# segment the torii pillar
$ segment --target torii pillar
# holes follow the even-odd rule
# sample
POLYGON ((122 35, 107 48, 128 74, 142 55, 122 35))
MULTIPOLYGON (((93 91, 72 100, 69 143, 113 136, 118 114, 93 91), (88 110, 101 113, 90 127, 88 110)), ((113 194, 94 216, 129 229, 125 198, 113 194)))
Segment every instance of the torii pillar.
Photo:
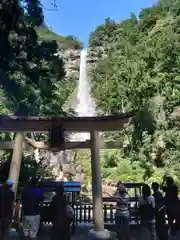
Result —
POLYGON ((23 133, 19 132, 17 132, 15 136, 15 142, 12 157, 10 167, 9 174, 9 178, 13 180, 14 181, 13 188, 16 197, 18 185, 20 172, 21 167, 22 153, 23 149, 22 148, 24 137, 23 138, 23 133))
POLYGON ((104 215, 103 211, 102 190, 101 172, 100 159, 100 148, 99 133, 94 131, 93 130, 90 134, 91 148, 91 165, 92 183, 92 187, 93 207, 93 228, 94 229, 89 232, 89 238, 93 240, 104 239, 109 239, 110 235, 109 231, 105 230, 104 227, 104 215))

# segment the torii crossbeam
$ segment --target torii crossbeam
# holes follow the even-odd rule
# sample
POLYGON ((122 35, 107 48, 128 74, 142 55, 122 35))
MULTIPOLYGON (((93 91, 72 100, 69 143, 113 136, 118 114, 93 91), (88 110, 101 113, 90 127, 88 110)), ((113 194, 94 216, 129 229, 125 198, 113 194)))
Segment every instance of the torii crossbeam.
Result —
POLYGON ((72 132, 85 132, 96 131, 100 132, 109 131, 115 131, 119 130, 123 127, 124 123, 126 123, 130 120, 128 119, 133 117, 133 113, 125 113, 127 114, 114 115, 109 116, 91 117, 30 117, 8 116, 0 116, 0 132, 47 132, 53 126, 57 125, 61 125, 65 131, 72 132))
POLYGON ((89 144, 91 151, 91 158, 92 180, 93 209, 94 229, 95 231, 100 232, 104 230, 104 217, 103 213, 102 192, 101 172, 100 161, 100 147, 99 136, 98 132, 111 131, 120 131, 123 127, 125 123, 130 123, 130 120, 134 117, 134 113, 125 113, 123 114, 110 116, 90 117, 29 117, 7 116, 0 116, 0 132, 17 132, 16 137, 14 144, 13 155, 11 164, 11 168, 15 168, 15 173, 12 177, 18 182, 23 146, 23 141, 24 137, 22 133, 27 132, 48 132, 52 127, 61 125, 64 130, 68 132, 90 132, 90 136, 91 136, 89 144))

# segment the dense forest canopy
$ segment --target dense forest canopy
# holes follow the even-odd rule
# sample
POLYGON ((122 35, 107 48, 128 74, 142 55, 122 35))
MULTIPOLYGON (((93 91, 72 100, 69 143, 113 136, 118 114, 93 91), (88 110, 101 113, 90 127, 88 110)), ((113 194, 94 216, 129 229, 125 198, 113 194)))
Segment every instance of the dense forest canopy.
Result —
POLYGON ((97 27, 91 34, 89 40, 89 46, 93 48, 99 47, 103 47, 107 53, 106 59, 100 61, 96 67, 92 70, 91 75, 93 93, 96 100, 97 109, 106 114, 113 114, 131 111, 139 111, 135 119, 133 124, 126 127, 121 134, 110 135, 106 136, 111 139, 115 139, 120 141, 122 148, 116 151, 107 150, 105 154, 101 159, 102 161, 104 178, 141 181, 139 180, 159 178, 166 173, 171 174, 180 182, 180 85, 175 82, 180 79, 180 1, 176 0, 161 0, 151 8, 142 9, 138 17, 133 14, 127 19, 119 23, 107 18, 104 24, 97 27))
MULTIPOLYGON (((2 94, 8 100, 6 103, 8 111, 14 114, 19 115, 48 115, 64 114, 61 108, 62 104, 66 99, 61 98, 66 94, 58 94, 58 90, 62 88, 61 86, 65 76, 63 61, 56 55, 59 46, 59 42, 52 38, 42 40, 39 36, 41 36, 42 29, 46 29, 44 23, 43 10, 39 1, 33 0, 35 1, 22 0, 22 7, 18 6, 19 1, 2 1, 2 6, 0 20, 1 25, 0 30, 1 39, 0 37, 1 49, 0 48, 1 75, 1 85, 3 89, 2 94)), ((49 36, 51 32, 47 30, 49 36)), ((2 111, 7 111, 3 108, 2 111)))
MULTIPOLYGON (((43 6, 39 0, 0 0, 0 83, 1 87, 0 92, 0 114, 21 115, 58 115, 62 116, 69 113, 63 111, 62 107, 76 83, 66 77, 63 60, 57 54, 57 52, 66 48, 71 48, 78 49, 82 48, 82 44, 79 40, 72 36, 59 36, 47 28, 43 13, 43 6)), ((40 163, 37 164, 34 160, 34 154, 31 148, 30 154, 24 153, 21 175, 20 179, 23 181, 31 175, 41 173, 46 175, 50 174, 46 170, 45 166, 40 163)), ((12 153, 0 151, 1 162, 0 167, 0 173, 1 177, 7 177, 11 157, 12 153)), ((0 133, 0 138, 4 140, 9 140, 13 139, 13 135, 0 133)), ((35 134, 36 140, 47 137, 39 134, 35 134)))

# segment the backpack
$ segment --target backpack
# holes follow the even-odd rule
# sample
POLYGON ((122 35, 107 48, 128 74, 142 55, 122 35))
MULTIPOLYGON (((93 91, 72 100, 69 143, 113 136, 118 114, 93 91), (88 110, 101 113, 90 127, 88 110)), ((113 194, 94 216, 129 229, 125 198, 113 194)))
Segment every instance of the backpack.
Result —
POLYGON ((66 212, 68 219, 72 220, 74 217, 74 211, 72 207, 68 204, 67 204, 66 208, 66 212))
POLYGON ((141 204, 139 207, 139 215, 141 220, 149 221, 153 219, 154 219, 155 215, 155 210, 152 205, 152 203, 150 203, 149 204, 148 199, 146 199, 144 204, 141 204))

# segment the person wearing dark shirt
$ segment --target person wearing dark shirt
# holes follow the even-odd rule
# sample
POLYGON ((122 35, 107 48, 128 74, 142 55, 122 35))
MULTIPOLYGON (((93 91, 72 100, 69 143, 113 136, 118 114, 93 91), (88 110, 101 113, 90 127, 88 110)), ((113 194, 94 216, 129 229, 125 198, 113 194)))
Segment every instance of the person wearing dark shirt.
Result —
MULTIPOLYGON (((139 197, 138 206, 139 214, 142 230, 141 235, 143 232, 144 229, 148 234, 149 236, 149 239, 153 240, 157 240, 156 230, 155 219, 155 212, 156 206, 154 196, 152 196, 150 187, 146 184, 145 183, 142 187, 142 196, 139 197)), ((144 236, 142 239, 144 240, 144 236)))
POLYGON ((154 182, 152 183, 153 195, 155 199, 156 208, 155 212, 156 222, 156 232, 159 240, 167 240, 168 238, 168 234, 167 229, 165 223, 165 205, 164 198, 160 190, 159 189, 159 184, 156 182, 154 182))
POLYGON ((67 214, 67 208, 68 206, 66 198, 64 194, 64 188, 63 186, 59 186, 57 189, 56 195, 53 198, 50 206, 52 215, 52 222, 53 224, 51 236, 51 240, 60 240, 58 239, 65 240, 70 240, 70 222, 69 218, 67 214))
POLYGON ((163 188, 162 188, 165 193, 165 201, 166 211, 168 219, 168 223, 170 229, 171 228, 175 219, 176 219, 176 207, 179 201, 178 196, 178 187, 176 186, 172 177, 165 177, 164 180, 163 184, 163 188))
POLYGON ((3 239, 10 226, 12 218, 13 212, 14 194, 14 193, 12 190, 13 180, 9 179, 8 179, 5 184, 3 184, 0 188, 0 239, 3 239))
POLYGON ((40 219, 41 203, 42 203, 44 199, 44 195, 43 191, 39 188, 37 187, 38 181, 38 179, 37 178, 33 178, 30 180, 29 187, 25 188, 24 193, 23 191, 22 201, 23 221, 23 229, 24 237, 27 239, 32 239, 32 240, 36 238, 39 229, 40 223, 40 219))

